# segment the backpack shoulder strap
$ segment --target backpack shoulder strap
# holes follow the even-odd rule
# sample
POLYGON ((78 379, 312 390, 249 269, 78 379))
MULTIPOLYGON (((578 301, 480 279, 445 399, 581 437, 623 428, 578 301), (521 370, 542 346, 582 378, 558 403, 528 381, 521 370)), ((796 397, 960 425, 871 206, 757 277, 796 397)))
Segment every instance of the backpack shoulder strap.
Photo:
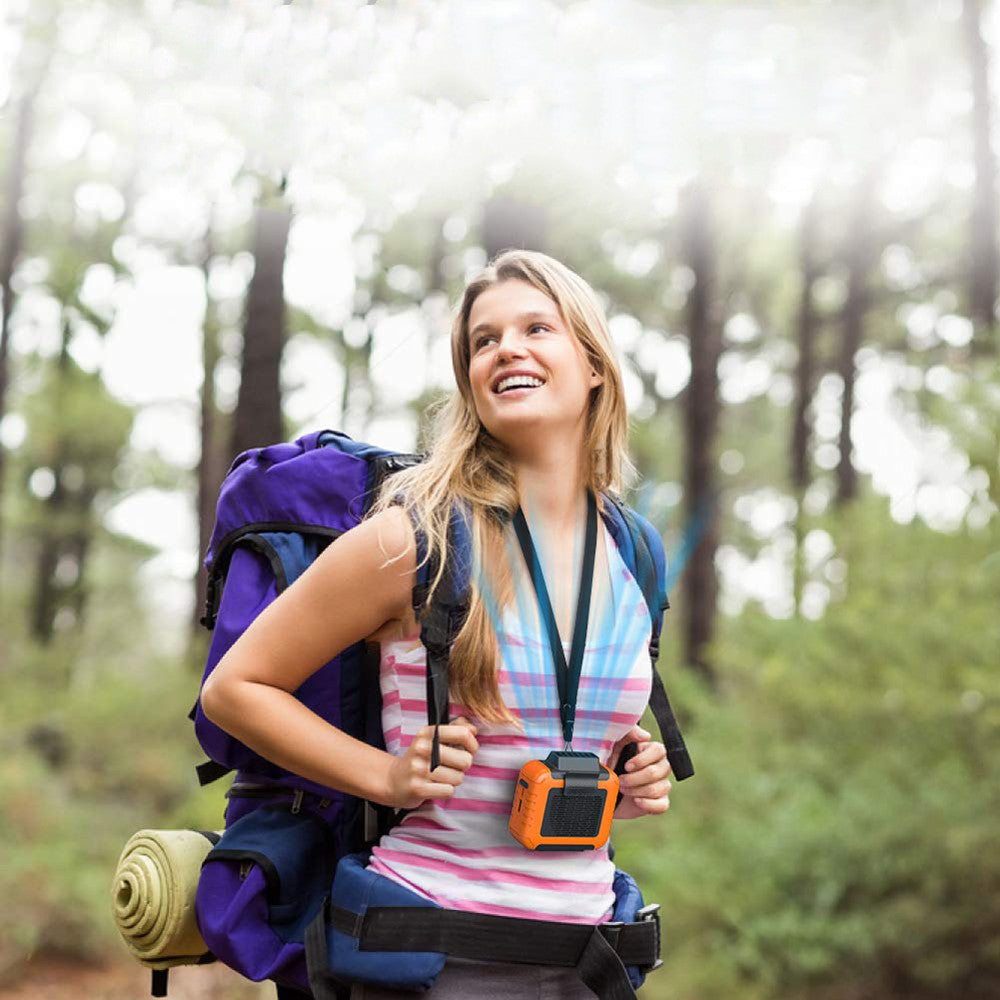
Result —
POLYGON ((666 591, 666 557, 661 537, 652 524, 643 516, 610 494, 604 494, 609 501, 610 529, 622 537, 615 539, 626 563, 633 573, 642 590, 651 618, 651 633, 649 647, 652 676, 652 685, 649 704, 661 734, 674 777, 679 781, 692 776, 695 771, 657 668, 663 613, 670 606, 666 591))
POLYGON ((429 725, 435 726, 429 769, 434 769, 440 761, 438 726, 448 723, 450 646, 464 623, 468 607, 468 590, 471 577, 472 554, 471 547, 471 519, 465 504, 456 500, 449 525, 447 554, 441 579, 430 603, 426 599, 430 584, 437 572, 439 560, 433 557, 420 566, 427 553, 427 540, 422 526, 413 521, 418 569, 412 599, 415 614, 420 624, 421 641, 425 648, 427 661, 426 694, 429 725))

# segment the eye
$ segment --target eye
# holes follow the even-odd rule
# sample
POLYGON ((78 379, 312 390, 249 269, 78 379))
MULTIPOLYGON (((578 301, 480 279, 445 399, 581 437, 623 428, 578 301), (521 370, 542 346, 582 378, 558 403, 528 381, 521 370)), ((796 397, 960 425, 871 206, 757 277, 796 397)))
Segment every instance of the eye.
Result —
POLYGON ((496 339, 494 334, 483 334, 476 338, 474 345, 474 350, 478 350, 489 340, 496 339))
POLYGON ((548 330, 549 328, 543 324, 539 323, 536 323, 531 325, 528 329, 529 332, 533 332, 536 329, 548 330))

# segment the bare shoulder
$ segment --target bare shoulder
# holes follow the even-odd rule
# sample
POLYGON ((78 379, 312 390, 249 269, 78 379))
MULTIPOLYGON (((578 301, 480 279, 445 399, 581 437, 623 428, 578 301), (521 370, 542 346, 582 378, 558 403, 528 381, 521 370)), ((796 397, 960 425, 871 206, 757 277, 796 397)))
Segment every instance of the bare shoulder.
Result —
POLYGON ((417 627, 412 607, 412 591, 416 581, 416 542, 412 523, 403 508, 394 505, 360 522, 350 533, 356 535, 355 542, 365 545, 368 570, 383 598, 388 617, 366 638, 370 641, 393 640, 412 634, 417 627))
POLYGON ((410 519, 402 507, 395 505, 383 510, 362 521, 358 527, 365 527, 372 532, 385 559, 400 563, 398 569, 411 573, 415 570, 416 560, 416 549, 414 531, 410 519))

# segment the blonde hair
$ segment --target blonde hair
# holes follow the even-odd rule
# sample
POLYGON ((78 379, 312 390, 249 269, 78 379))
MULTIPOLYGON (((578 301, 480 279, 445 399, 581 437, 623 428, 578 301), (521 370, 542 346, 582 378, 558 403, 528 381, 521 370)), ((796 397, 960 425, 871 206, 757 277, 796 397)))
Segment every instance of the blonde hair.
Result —
POLYGON ((473 560, 468 614, 450 652, 450 695, 483 720, 515 722, 500 696, 496 668, 500 649, 493 621, 514 596, 510 568, 504 552, 503 527, 520 503, 513 466, 506 448, 483 427, 477 414, 469 378, 470 350, 468 323, 473 304, 482 291, 509 280, 525 281, 551 298, 565 324, 578 339, 593 370, 604 378, 591 392, 583 448, 588 459, 586 482, 604 511, 603 491, 619 496, 636 474, 627 452, 628 420, 623 384, 603 307, 593 289, 576 273, 547 254, 525 250, 504 250, 467 285, 451 327, 451 355, 458 390, 434 409, 427 459, 388 476, 366 517, 399 503, 426 537, 426 559, 434 557, 437 571, 430 583, 425 609, 442 576, 449 523, 455 501, 463 501, 469 518, 473 560))

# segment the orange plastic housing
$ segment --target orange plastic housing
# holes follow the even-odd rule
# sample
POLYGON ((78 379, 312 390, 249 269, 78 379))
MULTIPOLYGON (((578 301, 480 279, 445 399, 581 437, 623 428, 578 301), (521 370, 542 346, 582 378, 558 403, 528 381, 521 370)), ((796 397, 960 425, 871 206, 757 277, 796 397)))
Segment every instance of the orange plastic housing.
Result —
MULTIPOLYGON (((572 850, 597 849, 605 844, 609 836, 619 788, 618 775, 601 765, 595 793, 591 793, 582 807, 587 816, 584 825, 592 832, 583 836, 571 836, 564 833, 543 833, 546 810, 551 795, 564 797, 565 781, 563 777, 556 777, 545 761, 536 759, 528 762, 521 769, 515 791, 509 825, 510 833, 529 850, 568 849, 572 850), (606 792, 601 806, 598 790, 606 792)), ((550 812, 550 827, 553 819, 550 812)))

